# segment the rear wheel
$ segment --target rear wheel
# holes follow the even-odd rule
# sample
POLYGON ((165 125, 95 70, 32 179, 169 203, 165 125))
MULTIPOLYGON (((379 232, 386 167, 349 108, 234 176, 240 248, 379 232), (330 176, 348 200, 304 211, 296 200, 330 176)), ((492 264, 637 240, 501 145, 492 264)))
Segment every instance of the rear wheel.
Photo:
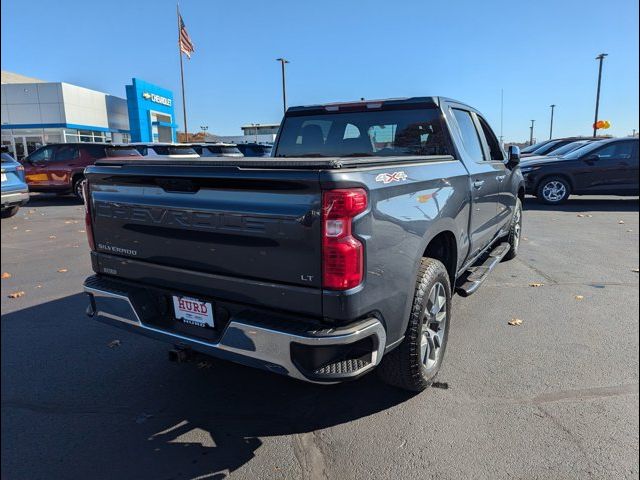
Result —
POLYGON ((562 203, 568 199, 571 192, 571 188, 567 180, 562 177, 549 177, 542 180, 538 186, 537 193, 538 199, 547 204, 553 205, 562 203))
POLYGON ((4 209, 2 209, 1 213, 1 217, 4 218, 8 218, 12 217, 16 215, 19 209, 19 206, 14 206, 4 209))
POLYGON ((75 178, 74 177, 73 188, 73 192, 76 197, 81 200, 83 200, 83 184, 84 178, 83 176, 79 176, 75 178))
POLYGON ((451 287, 448 273, 441 261, 423 257, 417 278, 412 309, 405 337, 399 346, 384 357, 378 371, 384 382, 411 391, 422 391, 433 383, 442 363, 448 339, 451 307, 451 287))

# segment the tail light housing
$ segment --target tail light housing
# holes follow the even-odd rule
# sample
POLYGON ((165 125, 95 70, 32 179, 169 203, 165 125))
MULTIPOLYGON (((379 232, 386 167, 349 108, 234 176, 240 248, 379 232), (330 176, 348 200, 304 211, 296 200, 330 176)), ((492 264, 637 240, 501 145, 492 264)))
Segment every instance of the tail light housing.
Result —
POLYGON ((93 232, 91 215, 90 202, 89 186, 88 182, 84 179, 82 186, 82 193, 84 205, 85 213, 85 229, 89 246, 92 251, 95 251, 95 244, 93 232))
POLYGON ((351 189, 337 189, 323 191, 322 200, 322 262, 323 288, 334 290, 347 290, 360 284, 363 280, 363 255, 364 247, 362 243, 352 235, 352 225, 354 217, 366 210, 368 202, 367 193, 364 189, 358 188, 351 189))

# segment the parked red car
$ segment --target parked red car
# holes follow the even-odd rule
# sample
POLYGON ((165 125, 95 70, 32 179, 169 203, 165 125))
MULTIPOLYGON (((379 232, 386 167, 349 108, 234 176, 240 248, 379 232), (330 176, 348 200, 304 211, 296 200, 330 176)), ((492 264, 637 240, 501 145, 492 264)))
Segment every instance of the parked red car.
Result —
POLYGON ((26 181, 31 192, 51 192, 61 194, 67 194, 72 193, 81 198, 82 194, 82 184, 84 168, 95 163, 95 161, 101 158, 117 156, 142 156, 135 148, 124 145, 116 145, 101 143, 63 143, 59 144, 49 144, 38 149, 23 159, 26 181))

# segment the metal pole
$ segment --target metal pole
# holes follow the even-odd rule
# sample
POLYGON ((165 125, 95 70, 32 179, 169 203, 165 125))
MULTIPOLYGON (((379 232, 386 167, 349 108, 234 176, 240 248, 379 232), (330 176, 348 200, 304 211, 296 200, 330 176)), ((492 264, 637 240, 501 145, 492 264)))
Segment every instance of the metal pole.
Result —
POLYGON ((553 131, 553 130, 554 110, 556 106, 557 105, 554 104, 550 105, 551 109, 550 131, 549 137, 550 141, 552 139, 553 131))
POLYGON ((289 61, 283 58, 281 58, 275 59, 281 63, 282 85, 283 110, 286 114, 287 105, 286 96, 286 78, 285 65, 286 63, 290 63, 289 61))
POLYGON ((183 115, 184 123, 185 139, 187 143, 189 141, 188 132, 187 120, 186 105, 185 90, 184 83, 183 64, 182 51, 180 45, 180 20, 179 7, 177 4, 177 11, 178 33, 178 46, 180 61, 181 88, 183 104, 183 115))
POLYGON ((533 145, 533 138, 534 124, 535 120, 531 120, 530 133, 530 145, 533 145))
POLYGON ((599 60, 599 69, 597 87, 597 91, 595 111, 595 115, 593 129, 593 137, 597 137, 597 130, 598 130, 596 125, 598 121, 599 105, 600 97, 601 81, 603 61, 608 54, 602 53, 596 57, 596 60, 599 60))
POLYGON ((500 144, 502 147, 504 143, 503 140, 503 117, 504 97, 504 91, 505 90, 501 89, 501 105, 500 110, 501 108, 500 119, 500 144))

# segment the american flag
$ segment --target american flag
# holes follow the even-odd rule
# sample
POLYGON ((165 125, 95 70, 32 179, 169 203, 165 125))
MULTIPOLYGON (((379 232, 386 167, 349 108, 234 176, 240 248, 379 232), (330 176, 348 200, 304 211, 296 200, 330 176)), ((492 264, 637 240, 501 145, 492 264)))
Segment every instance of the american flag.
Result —
POLYGON ((192 42, 187 31, 181 15, 179 14, 179 43, 180 51, 186 54, 186 56, 190 59, 191 55, 195 50, 192 42))

